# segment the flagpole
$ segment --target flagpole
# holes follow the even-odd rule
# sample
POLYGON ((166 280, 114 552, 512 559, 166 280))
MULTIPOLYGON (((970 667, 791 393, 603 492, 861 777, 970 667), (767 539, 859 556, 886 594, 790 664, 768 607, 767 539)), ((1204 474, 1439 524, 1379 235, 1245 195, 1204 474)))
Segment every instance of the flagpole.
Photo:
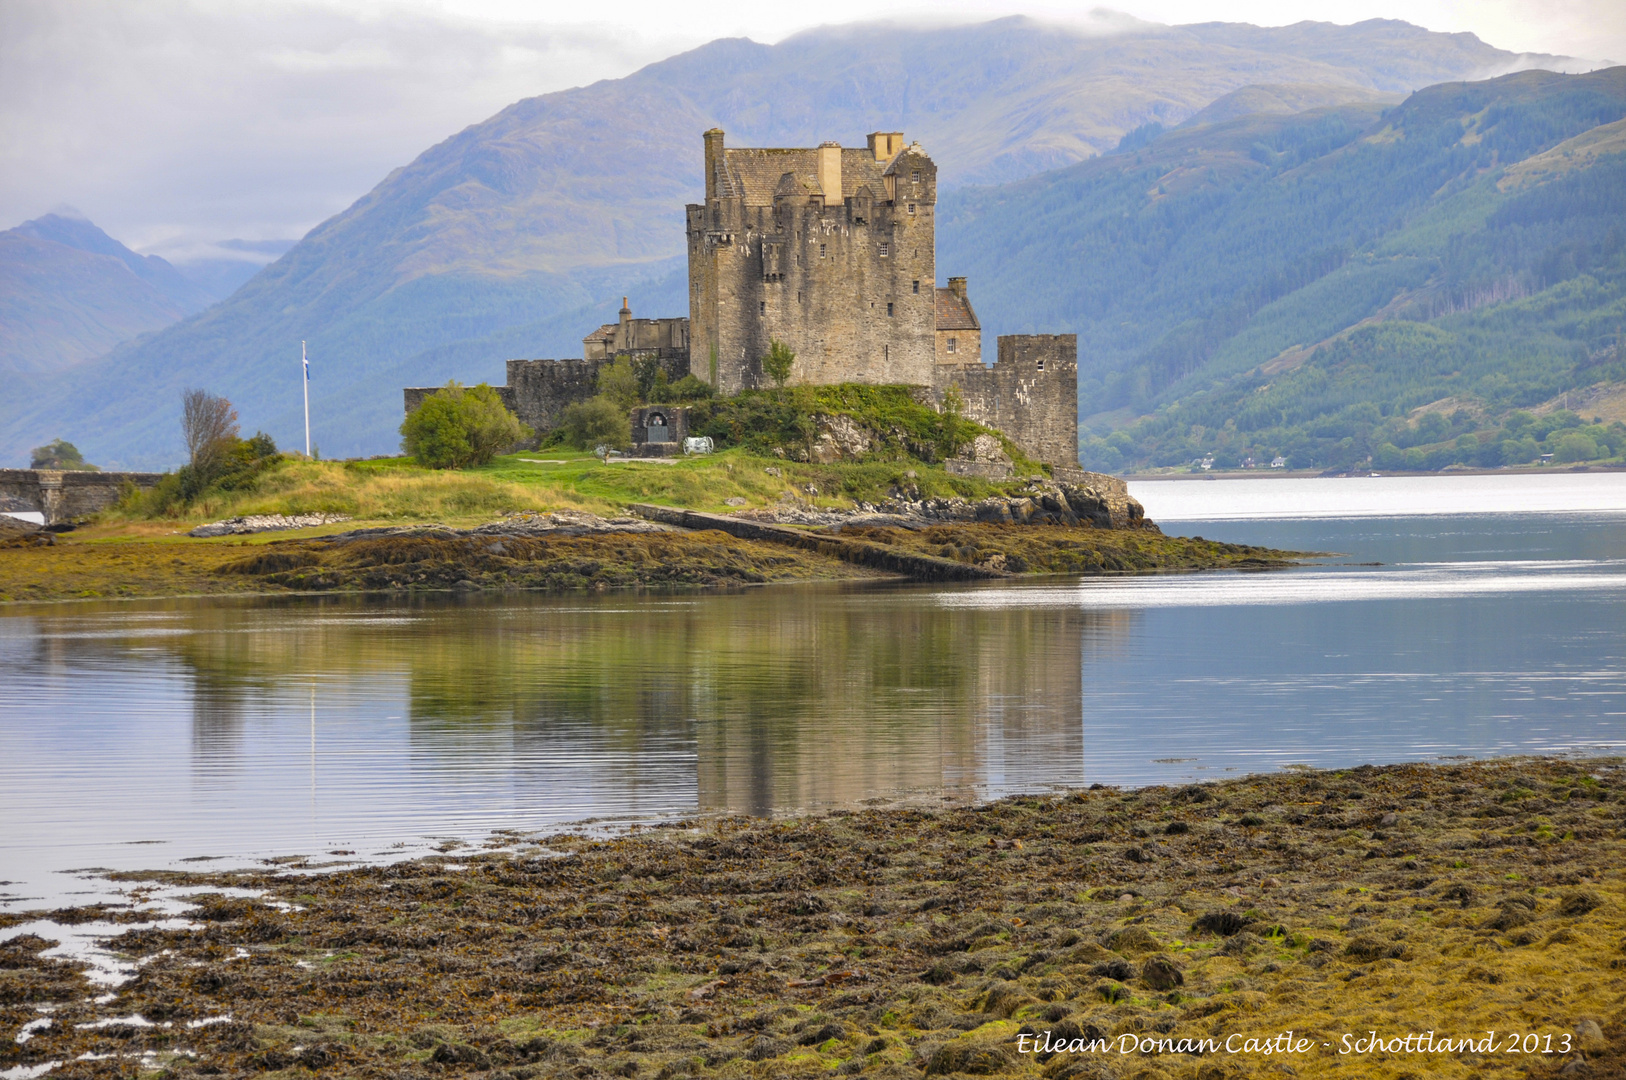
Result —
POLYGON ((308 388, 309 376, 308 359, 306 353, 306 342, 302 340, 302 384, 304 404, 305 439, 305 454, 308 459, 311 451, 310 444, 310 434, 308 388))

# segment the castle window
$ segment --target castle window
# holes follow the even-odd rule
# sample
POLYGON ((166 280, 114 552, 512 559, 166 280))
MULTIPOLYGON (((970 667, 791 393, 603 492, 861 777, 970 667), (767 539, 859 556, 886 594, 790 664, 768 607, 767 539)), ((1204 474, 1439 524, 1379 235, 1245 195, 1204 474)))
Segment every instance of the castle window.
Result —
POLYGON ((1042 358, 1037 361, 1037 370, 1043 371, 1045 366, 1045 362, 1042 358))
POLYGON ((820 243, 820 258, 826 257, 827 251, 827 245, 824 243, 820 243))
POLYGON ((921 182, 921 172, 918 170, 913 170, 911 177, 912 182, 917 184, 921 182))
POLYGON ((914 280, 912 283, 912 292, 915 294, 919 294, 920 290, 920 284, 919 280, 914 280))
POLYGON ((907 213, 910 215, 915 215, 916 211, 916 203, 909 203, 907 209, 907 213))
POLYGON ((879 245, 879 253, 881 257, 889 257, 889 243, 884 242, 879 245))
POLYGON ((947 338, 946 347, 946 351, 950 353, 957 353, 957 338, 951 336, 947 338))
POLYGON ((887 302, 887 315, 889 318, 894 316, 894 304, 891 302, 887 302))
MULTIPOLYGON (((766 301, 759 301, 759 315, 765 316, 766 312, 766 301)), ((1041 364, 1042 367, 1042 361, 1041 364)))

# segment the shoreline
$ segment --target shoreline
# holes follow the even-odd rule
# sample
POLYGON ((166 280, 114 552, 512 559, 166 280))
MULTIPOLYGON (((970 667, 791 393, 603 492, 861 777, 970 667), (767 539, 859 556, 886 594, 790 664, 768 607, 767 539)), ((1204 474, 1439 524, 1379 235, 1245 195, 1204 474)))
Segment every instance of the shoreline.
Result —
MULTIPOLYGON (((592 836, 579 830, 531 840, 511 855, 465 849, 400 863, 299 874, 297 863, 251 872, 117 875, 199 891, 193 929, 131 929, 113 944, 138 969, 104 1001, 73 965, 42 958, 44 938, 15 938, 0 947, 0 1021, 11 1031, 49 1015, 26 1042, 0 1041, 0 1068, 64 1061, 52 1076, 92 1075, 79 1054, 113 1055, 174 1076, 271 1074, 521 1076, 993 1076, 1192 1078, 1251 1075, 1280 1057, 1143 1048, 1295 1031, 1316 1044, 1288 1058, 1299 1076, 1345 1075, 1342 1034, 1483 1036, 1483 1028, 1568 1038, 1571 1049, 1509 1058, 1472 1048, 1441 1056, 1398 1050, 1360 1055, 1361 1076, 1621 1075, 1626 917, 1626 764, 1619 758, 1515 758, 1254 775, 1179 787, 1095 788, 939 808, 841 809, 775 820, 720 815, 592 836), (1140 1039, 1131 1054, 1023 1050, 1046 1031, 1057 1039, 1140 1039), (213 890, 261 889, 258 899, 213 890)), ((57 911, 61 923, 110 916, 105 909, 57 911)))
POLYGON ((179 598, 188 596, 413 595, 523 591, 566 593, 659 588, 726 589, 788 581, 949 580, 957 576, 1009 580, 1057 574, 1103 575, 1207 570, 1287 568, 1306 554, 1165 535, 1154 530, 955 522, 916 528, 847 525, 837 532, 772 529, 750 539, 708 529, 609 530, 582 534, 505 531, 499 526, 454 531, 430 527, 375 530, 355 528, 341 535, 289 536, 285 533, 210 539, 157 538, 22 541, 0 548, 0 605, 83 599, 179 598))

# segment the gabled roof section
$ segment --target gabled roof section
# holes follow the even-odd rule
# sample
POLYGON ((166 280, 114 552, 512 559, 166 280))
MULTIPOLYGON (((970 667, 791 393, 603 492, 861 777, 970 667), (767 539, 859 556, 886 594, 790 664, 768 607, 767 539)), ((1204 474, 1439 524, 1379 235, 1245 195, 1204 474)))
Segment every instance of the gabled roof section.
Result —
MULTIPOLYGON (((771 206, 775 194, 792 194, 783 190, 785 175, 790 174, 803 195, 820 194, 816 148, 725 148, 723 170, 727 174, 718 176, 717 190, 722 197, 744 197, 747 206, 771 206)), ((852 197, 867 183, 873 193, 886 190, 883 179, 886 163, 877 161, 867 148, 844 148, 841 153, 842 187, 841 199, 852 197)))
POLYGON ((935 288, 935 324, 937 330, 980 330, 980 326, 968 299, 957 295, 951 288, 935 288))
POLYGON ((929 157, 919 143, 912 143, 898 152, 885 166, 882 175, 895 175, 906 158, 917 162, 923 159, 929 162, 929 157))

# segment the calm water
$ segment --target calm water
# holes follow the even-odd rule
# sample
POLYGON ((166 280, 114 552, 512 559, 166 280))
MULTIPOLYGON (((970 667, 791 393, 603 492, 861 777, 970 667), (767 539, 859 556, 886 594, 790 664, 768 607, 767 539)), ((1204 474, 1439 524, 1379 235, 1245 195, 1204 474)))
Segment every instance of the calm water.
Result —
POLYGON ((106 894, 108 886, 79 869, 230 865, 265 857, 377 858, 415 854, 445 838, 481 842, 495 830, 538 831, 589 818, 621 821, 726 809, 757 814, 867 801, 960 799, 1091 782, 1149 784, 1306 764, 1326 766, 1530 752, 1619 752, 1626 735, 1626 473, 1536 477, 1154 482, 1134 489, 1167 531, 1342 554, 1294 571, 953 587, 776 587, 722 595, 94 603, 0 608, 0 904, 29 909, 106 894))

